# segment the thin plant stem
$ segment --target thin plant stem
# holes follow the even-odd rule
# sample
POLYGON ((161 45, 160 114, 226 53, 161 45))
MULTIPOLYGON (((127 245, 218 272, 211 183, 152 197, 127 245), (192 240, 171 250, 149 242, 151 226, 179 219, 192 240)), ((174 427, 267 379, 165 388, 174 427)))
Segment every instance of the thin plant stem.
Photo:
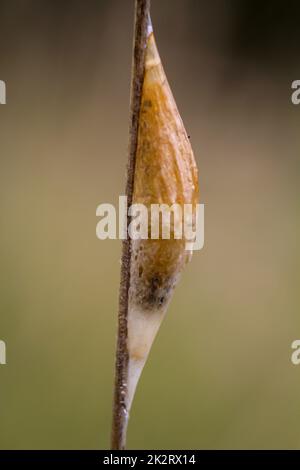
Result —
MULTIPOLYGON (((115 373, 115 382, 113 406, 113 414, 111 444, 111 450, 121 450, 126 448, 126 436, 128 417, 128 413, 126 407, 128 363, 129 359, 127 347, 127 328, 131 257, 131 241, 129 237, 123 241, 122 251, 119 302, 118 324, 117 343, 115 373)), ((126 193, 129 208, 132 203, 133 197, 135 166, 138 140, 139 120, 144 74, 148 21, 150 10, 150 0, 135 0, 135 9, 134 32, 130 110, 130 119, 127 175, 126 184, 126 193)), ((129 226, 131 218, 127 214, 127 227, 129 226)))

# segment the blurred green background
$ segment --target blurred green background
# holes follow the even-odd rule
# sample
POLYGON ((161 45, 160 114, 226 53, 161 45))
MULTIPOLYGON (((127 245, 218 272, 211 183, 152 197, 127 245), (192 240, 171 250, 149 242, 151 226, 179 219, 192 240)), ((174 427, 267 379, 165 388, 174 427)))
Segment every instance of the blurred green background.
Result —
MULTIPOLYGON (((195 254, 178 287, 139 384, 129 426, 128 447, 150 449, 205 449, 300 448, 300 370, 290 362, 292 340, 300 338, 299 257, 299 138, 300 108, 291 104, 291 82, 300 78, 299 51, 299 2, 234 0, 152 0, 152 14, 157 42, 167 74, 192 143, 200 171, 201 202, 206 203, 205 249, 195 254)), ((7 366, 0 366, 0 449, 95 449, 109 447, 121 242, 96 240, 96 206, 103 202, 116 203, 124 188, 127 143, 133 9, 132 0, 67 0, 63 2, 44 0, 0 0, 0 78, 7 83, 7 105, 0 107, 0 201, 1 213, 0 250, 0 338, 7 343, 7 366)))

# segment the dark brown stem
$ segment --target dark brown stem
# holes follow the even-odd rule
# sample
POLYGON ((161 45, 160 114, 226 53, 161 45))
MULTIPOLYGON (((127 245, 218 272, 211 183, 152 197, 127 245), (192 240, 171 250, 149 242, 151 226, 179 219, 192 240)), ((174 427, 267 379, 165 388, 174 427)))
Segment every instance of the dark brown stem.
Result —
MULTIPOLYGON (((111 450, 120 450, 125 449, 127 424, 128 419, 126 406, 127 386, 128 357, 127 342, 127 329, 128 307, 130 280, 131 252, 131 241, 129 238, 123 241, 121 264, 121 272, 119 300, 118 329, 115 374, 115 384, 113 408, 113 413, 111 450)), ((135 13, 133 55, 130 111, 129 143, 126 188, 126 192, 128 207, 132 204, 133 196, 135 167, 138 139, 139 121, 144 73, 148 21, 150 10, 150 0, 135 0, 135 13)), ((130 222, 130 217, 127 215, 127 228, 130 222)))

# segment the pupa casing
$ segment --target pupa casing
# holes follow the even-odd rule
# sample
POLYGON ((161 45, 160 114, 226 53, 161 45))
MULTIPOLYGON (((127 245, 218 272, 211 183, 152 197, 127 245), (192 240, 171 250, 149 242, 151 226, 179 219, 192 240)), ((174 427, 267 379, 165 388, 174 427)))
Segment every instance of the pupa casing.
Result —
MULTIPOLYGON (((147 42, 145 68, 139 124, 138 141, 135 169, 133 203, 145 205, 150 213, 152 204, 179 205, 183 208, 185 204, 191 204, 195 210, 199 199, 198 180, 198 172, 190 142, 179 113, 162 65, 156 45, 153 32, 150 32, 147 42)), ((127 344, 129 356, 127 409, 130 408, 137 383, 154 339, 165 314, 174 289, 184 266, 191 256, 190 252, 186 250, 186 238, 175 239, 176 224, 175 219, 170 231, 170 239, 163 239, 161 235, 158 239, 132 240, 132 246, 128 322, 128 339, 127 344)), ((149 215, 149 234, 151 229, 149 215)))

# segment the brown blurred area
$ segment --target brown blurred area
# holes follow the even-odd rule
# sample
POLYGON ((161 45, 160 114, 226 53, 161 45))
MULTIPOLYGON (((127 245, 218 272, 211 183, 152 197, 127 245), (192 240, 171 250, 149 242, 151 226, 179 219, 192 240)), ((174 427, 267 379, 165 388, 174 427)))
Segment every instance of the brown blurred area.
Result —
MULTIPOLYGON (((291 104, 291 81, 300 79, 299 44, 300 3, 295 1, 221 0, 152 0, 152 17, 157 42, 165 69, 192 143, 200 174, 201 201, 205 204, 205 248, 194 256, 175 294, 171 308, 156 341, 138 389, 129 428, 129 447, 146 449, 239 448, 300 448, 300 435, 298 431, 300 370, 290 362, 292 340, 300 338, 299 297, 299 136, 300 108, 291 104)), ((7 344, 7 366, 0 366, 0 449, 75 448, 107 448, 109 444, 119 275, 120 242, 96 240, 96 206, 103 202, 115 203, 124 192, 132 38, 133 1, 99 0, 0 0, 0 78, 7 84, 7 104, 0 107, 0 336, 7 344)))

